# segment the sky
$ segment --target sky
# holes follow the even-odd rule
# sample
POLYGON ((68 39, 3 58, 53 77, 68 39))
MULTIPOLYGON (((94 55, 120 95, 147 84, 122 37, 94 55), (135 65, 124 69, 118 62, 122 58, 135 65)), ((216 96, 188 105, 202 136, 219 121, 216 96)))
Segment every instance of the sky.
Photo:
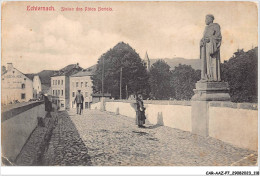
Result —
POLYGON ((258 45, 258 5, 254 2, 153 2, 88 2, 6 2, 2 4, 2 42, 1 65, 12 62, 14 67, 24 73, 35 73, 45 70, 59 70, 67 65, 79 63, 81 67, 86 68, 96 64, 99 57, 104 53, 121 41, 127 43, 134 48, 141 58, 144 58, 146 50, 151 59, 181 57, 189 59, 199 59, 199 42, 202 37, 205 26, 205 16, 212 13, 215 17, 214 22, 221 26, 222 39, 221 54, 221 61, 228 60, 237 49, 242 48, 246 51, 258 45), (45 7, 53 6, 56 11, 27 11, 27 6, 32 6, 45 7), (113 9, 111 11, 98 11, 98 7, 105 7, 113 9), (68 8, 74 8, 74 11, 61 11, 61 7, 68 8), (97 11, 85 11, 85 7, 89 7, 96 8, 97 11), (83 11, 76 11, 77 7, 83 8, 83 11))

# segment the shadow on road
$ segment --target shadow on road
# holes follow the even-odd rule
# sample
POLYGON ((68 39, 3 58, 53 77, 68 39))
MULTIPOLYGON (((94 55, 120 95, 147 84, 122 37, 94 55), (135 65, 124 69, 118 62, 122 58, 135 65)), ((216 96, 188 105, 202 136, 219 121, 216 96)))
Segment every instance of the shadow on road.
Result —
POLYGON ((58 114, 58 122, 53 132, 49 146, 45 154, 44 161, 44 165, 67 166, 92 165, 91 162, 90 156, 88 154, 88 150, 80 136, 76 127, 72 121, 71 118, 77 118, 77 115, 73 116, 74 117, 69 116, 68 112, 66 111, 60 111, 58 114))
POLYGON ((157 124, 155 125, 146 127, 146 129, 154 129, 162 126, 163 125, 157 124))

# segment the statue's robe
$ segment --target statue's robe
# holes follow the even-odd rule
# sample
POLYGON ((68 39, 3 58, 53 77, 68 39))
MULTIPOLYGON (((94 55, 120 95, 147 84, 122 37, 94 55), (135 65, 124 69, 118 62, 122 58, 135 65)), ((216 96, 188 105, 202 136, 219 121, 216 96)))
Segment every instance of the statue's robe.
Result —
POLYGON ((207 25, 204 32, 203 39, 209 39, 209 43, 205 42, 203 46, 201 46, 200 51, 200 59, 202 59, 202 65, 201 76, 202 80, 211 81, 221 81, 220 72, 220 47, 222 38, 221 34, 220 27, 217 23, 212 23, 208 25, 207 25))

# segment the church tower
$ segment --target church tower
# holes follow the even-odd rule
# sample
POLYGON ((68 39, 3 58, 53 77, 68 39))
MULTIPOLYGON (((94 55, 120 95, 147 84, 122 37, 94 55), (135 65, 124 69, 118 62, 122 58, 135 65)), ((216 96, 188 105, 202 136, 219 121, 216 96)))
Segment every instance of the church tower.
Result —
POLYGON ((147 52, 147 50, 144 58, 145 64, 146 62, 147 71, 150 71, 150 60, 148 56, 147 52))

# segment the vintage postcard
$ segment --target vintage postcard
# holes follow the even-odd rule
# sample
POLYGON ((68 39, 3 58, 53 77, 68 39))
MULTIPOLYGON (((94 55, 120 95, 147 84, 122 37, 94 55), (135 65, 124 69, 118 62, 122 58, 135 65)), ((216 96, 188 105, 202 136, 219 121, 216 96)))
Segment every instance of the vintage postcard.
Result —
POLYGON ((140 2, 122 1, 118 2, 100 1, 57 2, 43 1, 4 1, 1 5, 2 44, 1 55, 1 150, 2 166, 174 166, 227 166, 253 166, 251 171, 209 170, 202 173, 206 175, 223 174, 227 175, 242 174, 259 175, 258 164, 258 15, 258 2, 254 1, 150 1, 140 2))

